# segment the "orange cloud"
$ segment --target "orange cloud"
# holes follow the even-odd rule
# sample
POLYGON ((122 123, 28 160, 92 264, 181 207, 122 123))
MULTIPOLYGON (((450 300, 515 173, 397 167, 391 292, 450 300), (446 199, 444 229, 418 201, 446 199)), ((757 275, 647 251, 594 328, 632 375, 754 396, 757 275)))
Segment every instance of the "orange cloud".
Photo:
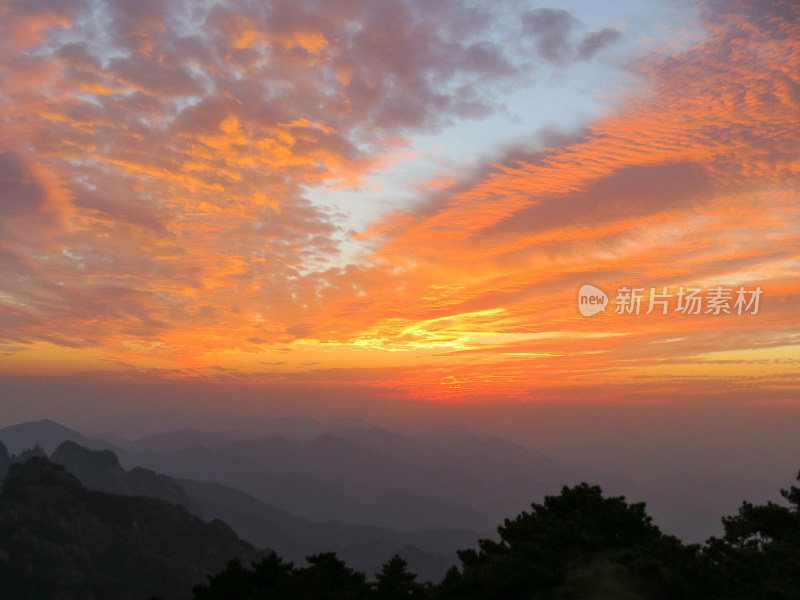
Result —
MULTIPOLYGON (((423 187, 416 208, 394 212, 355 235, 337 210, 312 203, 310 187, 358 187, 412 135, 492 111, 491 82, 509 82, 529 69, 497 41, 493 15, 465 10, 460 2, 441 2, 438 27, 415 2, 355 3, 339 8, 302 2, 186 7, 156 1, 88 6, 35 16, 20 2, 5 5, 2 23, 19 23, 18 35, 3 36, 0 51, 9 69, 1 79, 0 113, 9 125, 1 139, 0 174, 2 340, 14 366, 27 350, 50 358, 66 347, 110 369, 159 370, 193 376, 214 365, 245 378, 265 377, 264 362, 282 362, 287 384, 368 382, 419 398, 539 398, 605 386, 605 395, 664 395, 692 388, 710 391, 715 381, 769 392, 790 389, 799 376, 795 362, 759 363, 744 377, 730 365, 782 359, 781 349, 797 347, 799 133, 797 8, 789 2, 711 3, 702 17, 706 35, 686 50, 649 53, 627 65, 643 89, 620 98, 616 110, 548 148, 514 150, 454 179, 451 171, 423 187), (753 317, 601 315, 590 321, 576 313, 575 293, 587 281, 611 292, 621 286, 760 285, 765 289, 763 313, 753 317), (355 261, 342 248, 357 241, 362 252, 355 261)), ((538 55, 554 65, 589 59, 620 37, 616 30, 604 29, 578 37, 569 14, 552 10, 527 17, 538 55), (546 36, 547 22, 559 24, 559 36, 546 36)))

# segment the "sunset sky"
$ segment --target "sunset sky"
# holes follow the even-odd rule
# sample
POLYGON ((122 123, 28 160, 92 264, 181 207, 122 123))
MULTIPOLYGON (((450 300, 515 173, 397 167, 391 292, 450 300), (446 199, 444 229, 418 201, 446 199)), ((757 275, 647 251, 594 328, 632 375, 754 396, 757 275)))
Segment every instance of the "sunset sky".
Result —
POLYGON ((142 0, 0 0, 0 375, 73 376, 123 382, 188 380, 298 394, 321 390, 349 397, 453 402, 548 401, 671 402, 685 397, 785 404, 800 399, 800 8, 793 0, 564 2, 425 0, 186 1, 142 0), (676 311, 679 289, 731 289, 730 315, 676 311), (587 318, 578 311, 578 289, 592 283, 610 296, 606 311, 587 318), (644 288, 641 314, 616 314, 615 298, 620 288, 644 288), (734 310, 737 289, 762 291, 757 313, 734 310), (672 294, 668 314, 646 314, 651 287, 672 294))

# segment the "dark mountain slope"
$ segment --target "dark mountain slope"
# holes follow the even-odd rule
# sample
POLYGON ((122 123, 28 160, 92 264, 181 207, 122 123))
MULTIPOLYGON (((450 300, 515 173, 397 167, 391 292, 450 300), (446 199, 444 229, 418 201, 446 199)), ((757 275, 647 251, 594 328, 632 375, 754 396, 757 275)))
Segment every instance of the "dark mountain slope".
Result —
POLYGON ((228 526, 220 521, 205 523, 182 507, 155 499, 132 497, 89 491, 62 466, 39 457, 10 467, 0 494, 0 587, 4 600, 46 598, 50 600, 91 599, 145 599, 155 594, 177 598, 185 597, 192 585, 203 581, 207 573, 219 570, 232 558, 255 559, 259 554, 252 545, 239 539, 228 526))

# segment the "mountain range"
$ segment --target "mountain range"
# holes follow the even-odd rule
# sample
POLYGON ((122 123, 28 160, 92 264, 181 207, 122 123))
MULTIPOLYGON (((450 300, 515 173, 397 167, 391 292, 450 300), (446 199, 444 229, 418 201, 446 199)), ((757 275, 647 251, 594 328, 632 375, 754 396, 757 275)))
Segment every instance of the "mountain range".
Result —
MULTIPOLYGON (((721 505, 717 496, 701 497, 686 489, 627 480, 606 471, 558 459, 498 437, 482 437, 457 428, 425 435, 400 433, 358 422, 320 422, 309 419, 258 419, 246 430, 244 420, 220 419, 220 430, 210 431, 189 426, 147 435, 131 441, 118 438, 111 442, 95 439, 49 421, 28 423, 0 430, 0 440, 10 439, 9 448, 30 447, 40 439, 47 450, 68 438, 90 449, 112 449, 125 469, 145 468, 182 481, 185 488, 192 482, 214 484, 233 491, 225 502, 193 499, 198 506, 215 505, 215 514, 230 514, 219 505, 237 504, 241 492, 272 509, 318 524, 335 521, 341 526, 369 526, 398 535, 434 529, 464 532, 464 536, 490 535, 506 515, 518 513, 546 494, 557 493, 562 485, 590 481, 599 482, 609 493, 622 494, 633 500, 646 500, 651 513, 662 528, 689 541, 700 541, 720 531, 718 515, 732 509, 721 505), (276 433, 285 425, 287 433, 276 433)), ((231 522, 244 535, 260 528, 231 522)), ((730 490, 725 493, 735 500, 748 495, 742 490, 730 490)), ((196 487, 195 494, 211 489, 196 487)))
MULTIPOLYGON (((455 550, 474 545, 480 534, 473 531, 438 528, 415 532, 399 532, 380 527, 347 525, 333 521, 320 523, 301 518, 267 504, 243 492, 220 484, 184 479, 177 480, 140 467, 125 471, 112 450, 90 450, 68 440, 60 443, 52 453, 51 460, 65 467, 89 490, 133 496, 144 496, 165 500, 183 507, 195 515, 209 519, 220 519, 230 524, 239 535, 257 546, 273 549, 289 560, 301 562, 309 555, 333 550, 351 564, 369 573, 378 569, 383 562, 395 554, 405 557, 424 579, 438 579, 456 561, 455 550)), ((27 451, 21 456, 10 456, 0 444, 0 470, 33 455, 42 457, 47 455, 37 444, 35 452, 27 451)), ((53 423, 47 421, 42 427, 51 435, 56 430, 53 423)), ((61 427, 60 434, 67 437, 78 437, 67 428, 61 427)), ((27 427, 34 440, 38 423, 27 427)), ((52 435, 48 439, 51 444, 58 438, 52 435)))

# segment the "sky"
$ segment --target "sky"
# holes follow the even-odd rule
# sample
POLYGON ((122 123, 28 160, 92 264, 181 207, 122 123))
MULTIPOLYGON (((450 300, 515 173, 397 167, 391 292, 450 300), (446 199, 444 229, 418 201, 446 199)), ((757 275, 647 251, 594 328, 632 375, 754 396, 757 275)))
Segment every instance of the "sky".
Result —
POLYGON ((35 403, 43 379, 89 382, 102 391, 126 386, 145 396, 156 387, 191 403, 199 386, 209 386, 218 405, 237 395, 253 410, 267 393, 290 401, 324 395, 339 406, 415 401, 454 404, 601 402, 638 405, 682 402, 796 405, 800 399, 800 8, 792 0, 573 2, 430 0, 333 0, 251 1, 0 0, 0 370, 7 402, 35 403), (603 310, 585 317, 578 291, 588 284, 607 296, 603 310))

